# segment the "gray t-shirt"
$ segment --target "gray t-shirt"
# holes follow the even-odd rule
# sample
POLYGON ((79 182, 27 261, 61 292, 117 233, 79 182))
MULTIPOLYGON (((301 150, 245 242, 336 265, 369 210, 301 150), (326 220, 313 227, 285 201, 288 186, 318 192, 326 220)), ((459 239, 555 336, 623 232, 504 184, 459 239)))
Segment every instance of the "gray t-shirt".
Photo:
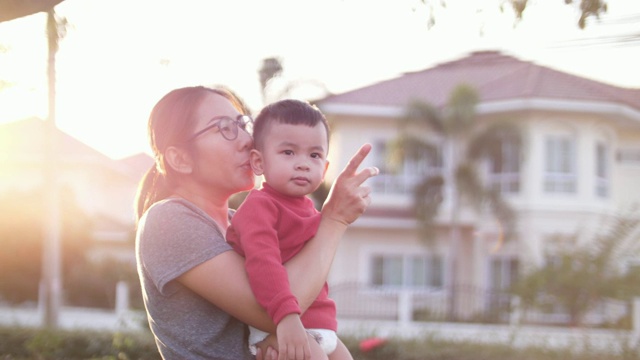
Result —
MULTIPOLYGON (((194 267, 226 251, 232 251, 220 230, 209 216, 193 204, 183 199, 169 199, 154 204, 139 221, 136 243, 136 253, 138 270, 149 323, 160 352, 164 359, 254 359, 247 344, 248 331, 247 326, 176 281, 178 277, 194 267)), ((211 276, 219 276, 224 274, 211 274, 211 276)))

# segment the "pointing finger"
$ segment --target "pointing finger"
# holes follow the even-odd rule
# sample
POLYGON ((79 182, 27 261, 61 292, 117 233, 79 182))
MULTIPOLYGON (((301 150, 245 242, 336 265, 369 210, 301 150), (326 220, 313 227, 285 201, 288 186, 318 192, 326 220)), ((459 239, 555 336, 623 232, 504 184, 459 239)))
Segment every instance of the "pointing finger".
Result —
POLYGON ((372 148, 371 144, 363 144, 360 148, 356 153, 349 161, 342 173, 348 176, 352 176, 355 175, 358 168, 369 153, 372 148))

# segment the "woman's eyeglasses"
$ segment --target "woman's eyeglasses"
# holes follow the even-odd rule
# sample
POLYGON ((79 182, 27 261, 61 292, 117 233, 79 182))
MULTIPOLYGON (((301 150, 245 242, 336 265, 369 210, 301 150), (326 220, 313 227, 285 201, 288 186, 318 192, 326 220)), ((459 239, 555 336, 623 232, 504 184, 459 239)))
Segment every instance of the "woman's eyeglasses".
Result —
POLYGON ((236 139, 238 135, 239 128, 251 135, 253 128, 253 119, 247 115, 238 115, 235 120, 227 116, 220 116, 212 118, 211 120, 219 120, 205 127, 192 135, 186 142, 190 142, 199 136, 211 129, 217 127, 219 131, 226 140, 232 141, 236 139))

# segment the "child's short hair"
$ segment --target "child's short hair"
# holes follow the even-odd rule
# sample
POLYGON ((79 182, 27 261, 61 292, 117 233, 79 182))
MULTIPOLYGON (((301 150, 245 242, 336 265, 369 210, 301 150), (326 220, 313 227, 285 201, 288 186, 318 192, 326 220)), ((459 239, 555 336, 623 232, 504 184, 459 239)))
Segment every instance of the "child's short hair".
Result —
POLYGON ((281 124, 304 125, 311 127, 317 126, 318 122, 323 124, 327 133, 327 139, 329 139, 330 132, 328 123, 324 115, 316 106, 304 101, 292 99, 288 99, 278 101, 264 107, 257 116, 254 121, 253 135, 255 148, 259 150, 264 148, 264 138, 270 123, 276 122, 281 124))

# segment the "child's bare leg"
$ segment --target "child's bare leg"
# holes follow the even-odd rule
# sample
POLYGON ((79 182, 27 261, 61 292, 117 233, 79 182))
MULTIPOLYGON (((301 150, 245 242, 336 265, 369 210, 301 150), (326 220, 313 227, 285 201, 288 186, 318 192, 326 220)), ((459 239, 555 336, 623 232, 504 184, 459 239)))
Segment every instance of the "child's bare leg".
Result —
POLYGON ((310 334, 308 334, 311 354, 311 359, 316 360, 316 359, 321 360, 328 360, 327 356, 324 351, 313 336, 310 334))
POLYGON ((353 360, 353 358, 346 346, 342 342, 338 337, 337 344, 335 351, 330 354, 329 356, 329 360, 353 360))

